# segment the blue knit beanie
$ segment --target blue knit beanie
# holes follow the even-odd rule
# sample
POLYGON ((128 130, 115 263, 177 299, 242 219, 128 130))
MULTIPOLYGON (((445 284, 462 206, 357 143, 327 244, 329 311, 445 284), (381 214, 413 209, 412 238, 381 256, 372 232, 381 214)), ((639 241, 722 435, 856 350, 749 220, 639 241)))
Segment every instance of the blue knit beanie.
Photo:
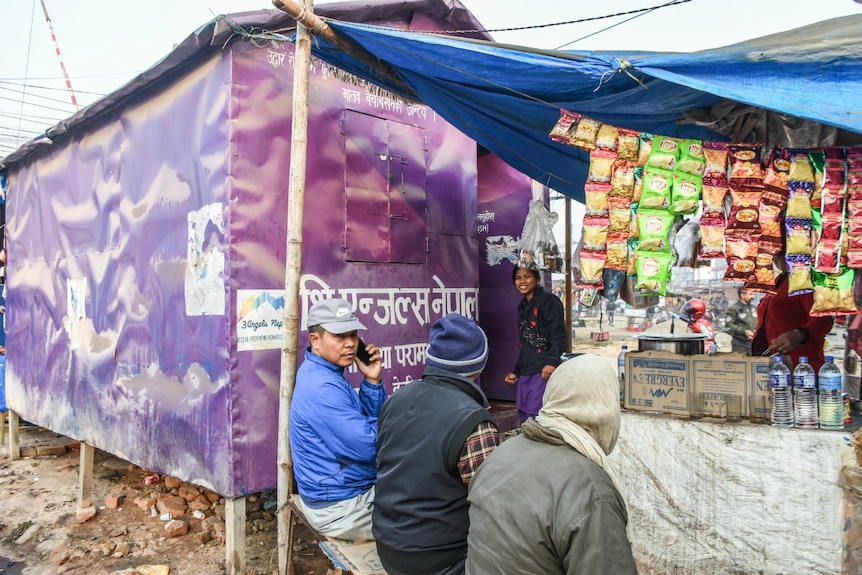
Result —
POLYGON ((465 376, 476 374, 482 371, 486 364, 488 356, 488 342, 485 333, 473 320, 457 313, 450 313, 432 324, 429 335, 429 345, 426 355, 426 365, 450 371, 465 376))

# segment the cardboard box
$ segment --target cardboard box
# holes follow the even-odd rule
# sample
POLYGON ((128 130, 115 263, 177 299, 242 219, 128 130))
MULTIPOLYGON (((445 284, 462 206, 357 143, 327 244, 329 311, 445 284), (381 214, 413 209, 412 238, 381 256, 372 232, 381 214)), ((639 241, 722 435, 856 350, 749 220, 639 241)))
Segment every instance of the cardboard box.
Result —
POLYGON ((742 399, 742 414, 748 416, 748 398, 751 393, 769 396, 768 374, 771 358, 750 357, 737 353, 725 353, 687 356, 661 351, 628 352, 626 359, 625 409, 662 412, 688 416, 692 409, 692 393, 705 393, 703 399, 709 415, 719 417, 725 415, 720 408, 725 394, 739 395, 742 399))

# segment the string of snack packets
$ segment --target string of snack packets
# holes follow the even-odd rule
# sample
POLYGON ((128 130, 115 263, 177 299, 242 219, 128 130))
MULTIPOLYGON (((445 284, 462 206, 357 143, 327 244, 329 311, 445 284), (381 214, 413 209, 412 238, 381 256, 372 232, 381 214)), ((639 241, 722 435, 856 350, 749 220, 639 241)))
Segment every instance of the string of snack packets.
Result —
POLYGON ((578 287, 616 297, 625 275, 636 276, 635 288, 643 295, 664 295, 674 257, 672 247, 674 227, 682 216, 700 214, 701 243, 698 258, 704 260, 725 258, 728 264, 724 280, 745 282, 746 287, 765 293, 775 293, 774 258, 783 252, 788 268, 788 294, 813 293, 812 316, 853 314, 857 312, 852 291, 856 268, 862 268, 862 146, 836 146, 807 149, 774 147, 762 162, 762 144, 715 142, 675 138, 615 127, 577 113, 561 110, 560 118, 549 134, 553 140, 589 150, 590 162, 585 189, 586 212, 584 216, 578 287))

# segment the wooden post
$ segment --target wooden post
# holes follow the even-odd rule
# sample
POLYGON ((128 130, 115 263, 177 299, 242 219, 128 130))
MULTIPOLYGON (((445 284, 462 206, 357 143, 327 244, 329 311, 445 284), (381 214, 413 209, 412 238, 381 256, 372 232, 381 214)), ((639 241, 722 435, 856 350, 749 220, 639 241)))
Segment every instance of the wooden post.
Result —
POLYGON ((226 571, 228 575, 242 575, 246 560, 245 552, 246 500, 245 496, 237 498, 227 498, 225 508, 226 538, 226 571))
POLYGON ((78 522, 86 521, 85 517, 91 517, 89 510, 95 514, 95 510, 92 502, 93 480, 94 447, 82 441, 80 444, 80 459, 79 482, 77 498, 78 502, 78 522))
MULTIPOLYGON (((348 38, 339 35, 324 21, 311 12, 312 3, 306 0, 304 6, 290 0, 273 0, 273 6, 297 20, 298 24, 306 28, 312 33, 322 38, 367 66, 382 78, 392 82, 399 86, 408 96, 416 96, 413 92, 404 82, 394 69, 384 62, 369 53, 359 45, 348 38)), ((299 38, 297 38, 297 48, 299 45, 299 38)), ((294 84, 294 94, 296 89, 294 84)))
MULTIPOLYGON (((311 34, 309 29, 301 23, 297 27, 295 54, 288 203, 285 281, 284 337, 279 390, 277 509, 279 574, 291 575, 293 571, 293 514, 288 502, 293 486, 293 473, 289 437, 289 414, 296 376, 299 320, 299 285, 301 269, 304 196, 306 181, 307 151, 309 71, 311 63, 311 34)), ((304 0, 302 11, 311 14, 314 0, 304 0)))
POLYGON ((20 458, 19 420, 18 414, 14 410, 9 410, 8 414, 9 432, 9 459, 14 460, 20 458))

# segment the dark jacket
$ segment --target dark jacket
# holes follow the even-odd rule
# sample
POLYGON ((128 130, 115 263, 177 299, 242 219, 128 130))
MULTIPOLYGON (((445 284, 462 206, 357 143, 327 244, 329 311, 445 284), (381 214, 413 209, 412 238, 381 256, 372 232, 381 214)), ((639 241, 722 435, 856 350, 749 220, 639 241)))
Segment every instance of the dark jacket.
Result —
POLYGON ((384 404, 379 417, 377 486, 373 514, 373 532, 380 558, 385 568, 415 574, 429 573, 445 568, 466 556, 469 521, 468 515, 467 488, 462 482, 458 468, 460 453, 466 439, 482 421, 492 421, 487 400, 483 392, 466 378, 438 368, 427 367, 421 380, 415 381, 394 393, 384 404))
POLYGON ((627 511, 624 501, 606 471, 561 441, 557 445, 534 440, 523 434, 504 442, 484 461, 471 482, 469 497, 471 523, 466 573, 470 575, 502 574, 511 575, 555 575, 580 574, 635 575, 637 570, 630 543, 626 536, 627 511))
POLYGON ((757 323, 757 318, 755 312, 755 308, 753 304, 745 304, 741 301, 737 301, 728 308, 726 314, 726 331, 732 336, 732 350, 744 353, 750 353, 750 341, 745 333, 747 330, 754 331, 757 323))
POLYGON ((518 306, 519 346, 519 354, 517 362, 512 372, 518 376, 540 373, 545 365, 558 366, 561 362, 561 355, 566 351, 567 345, 564 310, 561 300, 541 287, 537 287, 530 301, 523 298, 518 306))

